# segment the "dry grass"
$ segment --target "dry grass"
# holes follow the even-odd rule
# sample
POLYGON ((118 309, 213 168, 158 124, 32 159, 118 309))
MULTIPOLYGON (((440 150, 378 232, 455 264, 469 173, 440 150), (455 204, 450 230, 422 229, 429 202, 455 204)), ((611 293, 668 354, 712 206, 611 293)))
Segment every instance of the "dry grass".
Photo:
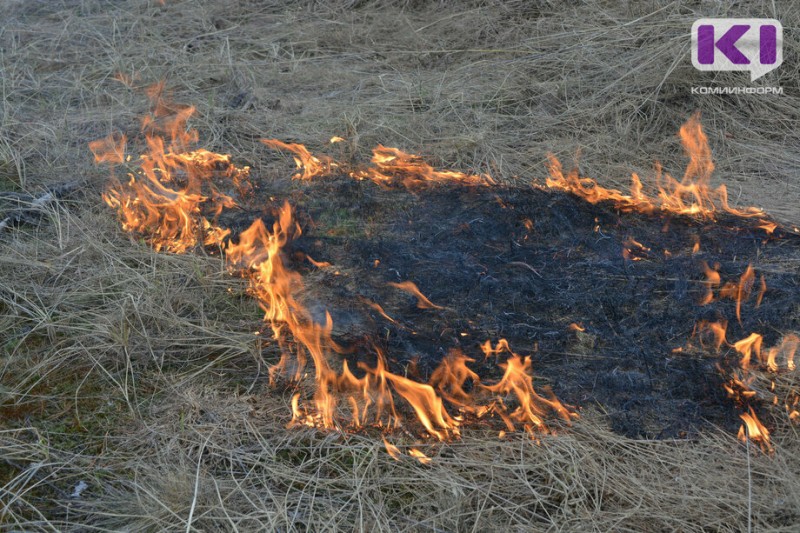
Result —
MULTIPOLYGON (((799 150, 796 45, 800 12, 769 2, 731 8, 704 3, 692 8, 664 2, 504 2, 319 2, 290 7, 256 0, 194 1, 7 0, 0 28, 2 128, 0 132, 0 190, 29 190, 86 175, 91 179, 84 196, 48 210, 41 226, 0 234, 0 529, 22 531, 163 530, 566 530, 746 530, 750 505, 754 530, 792 530, 800 520, 800 472, 797 431, 775 407, 775 456, 751 453, 731 435, 711 432, 695 442, 630 441, 608 432, 600 412, 586 412, 578 424, 536 444, 518 437, 502 441, 468 432, 463 440, 433 447, 433 464, 391 460, 376 435, 342 435, 286 430, 289 394, 267 388, 266 371, 276 351, 253 336, 261 313, 217 257, 159 255, 122 234, 98 198, 106 172, 93 166, 86 143, 118 129, 134 136, 147 103, 137 89, 164 78, 178 100, 198 107, 194 125, 208 148, 224 151, 268 179, 286 179, 287 163, 257 143, 261 136, 300 141, 319 149, 333 133, 347 138, 346 155, 363 160, 377 142, 424 154, 432 163, 490 173, 504 181, 542 179, 547 150, 569 161, 579 150, 582 169, 606 183, 625 183, 631 169, 647 172, 654 157, 678 174, 684 163, 673 134, 693 110, 701 109, 721 176, 740 203, 761 205, 780 218, 797 223, 799 150), (697 17, 723 15, 778 17, 785 28, 786 63, 759 83, 784 86, 785 96, 690 96, 691 85, 748 85, 746 74, 700 74, 688 62, 688 29, 697 17), (114 79, 119 71, 133 79, 133 89, 114 79)), ((786 376, 780 386, 798 389, 797 376, 786 376)))

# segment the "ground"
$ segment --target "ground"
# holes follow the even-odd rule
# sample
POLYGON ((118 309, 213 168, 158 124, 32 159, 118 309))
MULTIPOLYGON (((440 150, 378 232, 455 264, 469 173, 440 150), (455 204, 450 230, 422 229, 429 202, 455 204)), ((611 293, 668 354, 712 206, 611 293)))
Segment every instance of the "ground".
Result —
MULTIPOLYGON (((580 408, 581 419, 535 439, 479 426, 451 443, 423 442, 412 430, 392 437, 402 452, 420 446, 433 460, 428 464, 388 456, 378 430, 349 434, 287 427, 292 388, 269 387, 268 370, 278 351, 260 330, 262 312, 216 255, 203 250, 183 255, 157 253, 120 229, 116 215, 99 198, 109 179, 108 168, 95 165, 87 143, 118 131, 140 141, 140 120, 150 108, 144 88, 163 79, 175 101, 198 108, 189 125, 199 131, 199 147, 230 154, 237 165, 249 165, 264 187, 299 201, 305 215, 368 256, 363 220, 348 210, 349 181, 313 186, 290 182, 292 160, 258 142, 263 137, 298 142, 355 163, 367 161, 378 143, 416 153, 437 167, 491 175, 500 184, 523 192, 503 193, 549 224, 560 215, 580 229, 594 216, 626 220, 647 235, 658 235, 659 224, 586 204, 563 192, 551 197, 527 187, 545 180, 548 152, 607 186, 627 187, 631 172, 652 176, 655 161, 678 177, 687 162, 675 132, 698 110, 717 164, 713 182, 728 184, 732 205, 758 205, 788 227, 800 223, 798 98, 797 13, 790 2, 727 6, 714 3, 630 2, 340 2, 174 1, 6 1, 0 26, 3 126, 0 130, 0 191, 38 193, 44 186, 85 179, 79 191, 46 208, 40 221, 0 232, 0 529, 30 531, 140 530, 630 530, 794 530, 800 520, 800 476, 797 427, 788 420, 783 406, 762 405, 759 414, 772 431, 773 454, 736 440, 737 412, 699 416, 691 404, 674 428, 653 424, 646 402, 634 405, 631 417, 617 416, 621 405, 586 397, 581 380, 559 381, 557 348, 591 362, 604 348, 610 325, 586 324, 589 336, 568 337, 568 320, 589 322, 586 302, 559 302, 560 286, 540 298, 547 311, 525 323, 556 334, 538 348, 541 380, 580 408), (785 63, 752 85, 746 73, 699 73, 689 60, 689 28, 700 16, 775 17, 784 24, 785 63), (691 95, 691 86, 783 86, 784 95, 691 95), (322 194, 332 195, 338 204, 319 206, 322 194), (346 142, 326 146, 333 134, 346 142)), ((724 230, 686 224, 687 229, 720 244, 726 280, 740 275, 744 256, 759 262, 781 297, 744 311, 742 331, 760 329, 768 345, 797 328, 798 264, 793 240, 773 242, 762 257, 752 239, 730 243, 724 230)), ((365 193, 375 211, 430 214, 439 211, 458 220, 447 193, 421 191, 399 203, 385 192, 365 193)), ((619 270, 627 276, 660 268, 662 261, 623 262, 616 247, 595 244, 585 253, 600 259, 600 280, 619 292, 619 270)), ((646 367, 623 367, 600 380, 601 389, 642 388, 646 367)), ((685 344, 691 317, 681 314, 682 330, 653 334, 648 343, 664 342, 664 354, 685 344)), ((681 376, 715 375, 711 364, 678 364, 681 376)), ((576 245, 576 236, 551 226, 549 246, 576 245)), ((346 266, 347 255, 333 246, 309 255, 346 266)), ((777 392, 798 390, 798 376, 790 372, 775 379, 777 392)), ((500 211, 465 194, 465 205, 489 218, 500 211)), ((644 309, 648 321, 695 307, 644 309)), ((688 387, 677 400, 701 403, 704 389, 688 387)), ((662 279, 652 288, 682 294, 681 283, 662 279)), ((524 266, 502 274, 539 283, 524 266)), ((325 273, 307 270, 319 289, 333 283, 325 273)), ((514 227, 515 218, 497 218, 497 230, 514 227)), ((443 292, 419 282, 435 303, 443 292)), ((686 279, 701 280, 701 272, 687 270, 686 279)), ((533 336, 520 351, 533 351, 533 336)))

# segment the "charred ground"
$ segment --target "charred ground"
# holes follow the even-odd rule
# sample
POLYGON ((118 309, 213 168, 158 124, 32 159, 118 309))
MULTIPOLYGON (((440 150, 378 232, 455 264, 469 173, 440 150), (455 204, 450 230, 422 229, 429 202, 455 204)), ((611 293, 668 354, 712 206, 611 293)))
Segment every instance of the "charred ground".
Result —
POLYGON ((499 377, 495 356, 486 360, 478 345, 505 337, 515 352, 531 355, 538 387, 549 387, 562 401, 581 407, 597 406, 608 414, 613 431, 632 437, 668 438, 692 436, 709 423, 734 432, 739 425, 739 408, 726 396, 719 368, 738 363, 737 353, 725 348, 719 353, 691 338, 698 321, 729 320, 728 340, 738 340, 755 331, 764 334, 766 346, 778 342, 781 333, 798 329, 800 287, 795 263, 800 254, 800 238, 779 227, 771 237, 749 220, 723 214, 716 221, 618 211, 612 203, 591 204, 566 193, 525 186, 484 187, 433 185, 420 190, 388 189, 342 176, 291 187, 272 184, 243 205, 257 206, 225 214, 222 224, 241 229, 259 215, 271 222, 268 206, 291 199, 304 232, 287 247, 286 260, 305 275, 307 304, 322 322, 327 310, 333 318, 335 339, 353 350, 347 357, 374 364, 373 344, 385 351, 395 371, 425 381, 450 349, 459 349, 476 360, 472 366, 483 379, 499 377), (755 295, 742 304, 741 325, 736 319, 736 302, 720 298, 707 305, 698 304, 706 291, 703 261, 717 267, 723 281, 736 281, 750 263, 769 285, 761 306, 755 306, 755 295), (439 309, 419 309, 416 298, 387 284, 412 280, 439 309), (388 320, 366 302, 379 303, 393 321, 388 320), (318 269, 306 257, 332 265, 318 269))

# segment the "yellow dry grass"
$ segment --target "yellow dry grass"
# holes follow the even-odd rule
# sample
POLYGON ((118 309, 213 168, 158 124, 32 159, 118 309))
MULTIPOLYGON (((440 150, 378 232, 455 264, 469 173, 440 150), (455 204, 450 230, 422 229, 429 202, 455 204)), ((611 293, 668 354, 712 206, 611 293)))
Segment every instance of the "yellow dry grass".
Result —
MULTIPOLYGON (((646 175, 654 158, 676 172, 685 164, 672 136, 693 111, 701 109, 721 178, 730 186, 734 205, 760 205, 782 220, 798 223, 798 64, 791 59, 758 83, 785 87, 785 96, 691 96, 691 85, 747 85, 746 75, 695 72, 689 61, 689 27, 700 16, 774 16, 783 22, 787 50, 795 50, 800 13, 788 3, 683 6, 675 2, 423 2, 411 1, 285 3, 250 0, 6 1, 0 23, 0 74, 1 78, 0 189, 36 191, 47 184, 88 177, 84 193, 47 210, 41 225, 0 233, 0 531, 209 531, 213 530, 438 531, 686 531, 795 530, 800 520, 799 437, 780 407, 761 414, 774 425, 774 456, 760 454, 718 430, 691 441, 635 441, 610 433, 602 413, 588 410, 577 424, 537 443, 516 435, 503 440, 469 431, 462 440, 427 448, 433 462, 426 466, 409 457, 394 462, 377 436, 286 430, 290 392, 269 389, 266 374, 278 351, 253 335, 261 313, 215 256, 157 254, 123 234, 99 198, 107 171, 94 167, 86 143, 118 130, 134 135, 148 104, 139 89, 163 78, 179 101, 199 108, 193 122, 208 149, 226 152, 268 181, 288 179, 287 162, 258 143, 262 136, 322 147, 333 134, 346 138, 345 156, 363 160, 377 142, 419 153, 438 166, 491 174, 500 181, 542 179, 548 150, 569 162, 579 151, 581 170, 607 184, 625 184, 632 169, 646 175)), ((786 390, 800 388, 798 376, 785 375, 778 385, 786 390)))

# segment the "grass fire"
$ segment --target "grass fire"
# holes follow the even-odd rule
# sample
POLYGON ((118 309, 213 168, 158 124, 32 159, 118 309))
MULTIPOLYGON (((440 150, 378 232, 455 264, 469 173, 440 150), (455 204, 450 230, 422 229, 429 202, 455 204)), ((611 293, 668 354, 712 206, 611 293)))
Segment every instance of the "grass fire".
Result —
MULTIPOLYGON (((270 4, 124 1, 115 4, 13 5, 0 33, 0 63, 9 74, 4 94, 5 130, 0 133, 0 243, 0 525, 11 530, 509 530, 792 530, 800 520, 800 471, 795 463, 800 397, 796 358, 800 343, 800 233, 795 182, 797 131, 789 126, 797 95, 692 91, 713 74, 691 66, 688 33, 695 19, 720 15, 665 3, 645 8, 590 2, 572 6, 503 2, 440 6, 401 2, 270 4)), ((758 82, 791 85, 798 73, 788 61, 758 82)), ((741 7, 740 17, 779 18, 787 29, 797 14, 741 7)), ((738 80, 736 71, 715 74, 726 84, 738 80)))

